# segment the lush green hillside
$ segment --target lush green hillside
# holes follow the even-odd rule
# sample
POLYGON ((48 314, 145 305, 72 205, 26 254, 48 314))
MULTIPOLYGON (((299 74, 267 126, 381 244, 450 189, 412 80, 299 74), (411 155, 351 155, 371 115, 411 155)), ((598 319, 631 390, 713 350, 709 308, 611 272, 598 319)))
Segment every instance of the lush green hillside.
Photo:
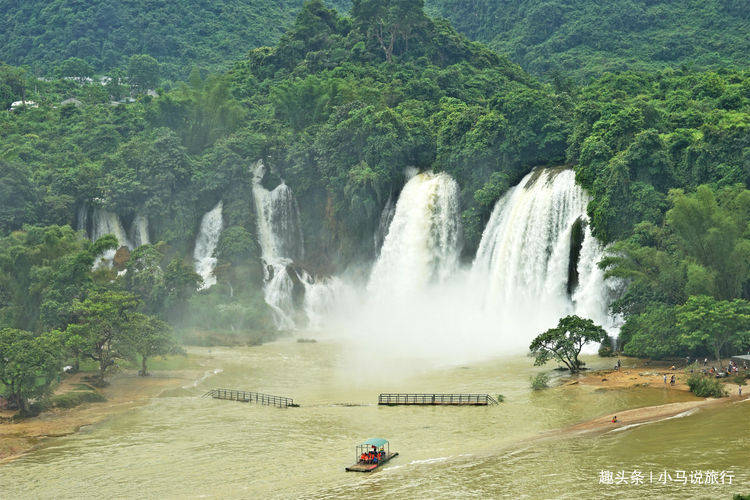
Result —
POLYGON ((744 66, 750 62, 750 9, 746 0, 611 0, 604 2, 593 0, 432 0, 427 3, 434 14, 447 17, 458 30, 473 39, 482 41, 510 58, 532 73, 544 76, 554 71, 586 77, 596 76, 606 70, 651 69, 689 65, 698 68, 712 68, 737 64, 744 66))
POLYGON ((186 78, 193 65, 216 70, 245 55, 250 49, 264 45, 273 45, 292 23, 304 0, 223 0, 203 1, 181 0, 166 2, 155 0, 109 0, 93 2, 70 0, 1 0, 0 6, 0 60, 16 66, 29 65, 38 75, 50 75, 61 61, 75 57, 83 59, 97 70, 106 70, 125 65, 129 56, 136 54, 149 54, 162 63, 162 75, 186 78))
MULTIPOLYGON (((49 267, 46 246, 73 238, 67 229, 30 230, 29 226, 74 226, 79 208, 92 205, 116 213, 128 226, 137 214, 148 217, 152 241, 161 241, 151 250, 137 250, 130 265, 158 269, 174 262, 170 279, 187 284, 193 279, 177 264, 189 265, 201 216, 222 200, 224 227, 216 252, 218 285, 162 310, 163 318, 207 328, 230 324, 238 329, 269 323, 260 292, 262 281, 254 213, 251 165, 261 158, 270 169, 263 181, 269 189, 284 179, 299 202, 308 271, 321 274, 373 258, 372 239, 384 206, 403 188, 407 167, 448 172, 459 184, 466 257, 471 258, 494 202, 536 165, 571 164, 592 197, 589 212, 594 233, 619 251, 603 264, 628 287, 613 307, 627 318, 622 337, 628 352, 653 356, 706 353, 708 341, 688 334, 720 324, 745 325, 750 295, 750 75, 745 67, 707 71, 687 68, 605 74, 580 89, 559 80, 541 84, 514 63, 424 14, 421 0, 357 0, 349 18, 316 1, 308 3, 276 46, 253 49, 227 72, 204 77, 193 71, 187 82, 156 98, 135 89, 136 102, 110 103, 122 86, 67 80, 39 81, 9 66, 0 66, 0 97, 6 104, 25 94, 40 106, 0 112, 0 235, 9 235, 0 242, 0 310, 15 318, 19 311, 44 311, 44 294, 25 296, 23 289, 51 290, 61 309, 52 317, 8 319, 9 326, 39 330, 65 327, 65 309, 86 290, 56 290, 55 275, 32 266, 49 267), (14 275, 20 255, 29 273, 14 275), (59 102, 72 96, 81 102, 59 102), (654 324, 663 337, 653 336, 654 324)), ((147 298, 153 292, 164 298, 165 277, 155 287, 110 274, 97 281, 104 287, 119 287, 147 298)), ((94 248, 71 243, 71 260, 80 252, 79 268, 89 270, 94 248)))

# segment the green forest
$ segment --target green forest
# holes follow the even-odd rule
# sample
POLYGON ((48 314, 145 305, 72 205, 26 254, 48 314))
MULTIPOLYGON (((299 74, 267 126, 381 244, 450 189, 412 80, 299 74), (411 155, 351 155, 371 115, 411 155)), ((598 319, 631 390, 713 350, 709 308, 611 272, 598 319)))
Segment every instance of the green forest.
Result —
POLYGON ((624 319, 619 347, 627 354, 648 357, 720 355, 750 347, 750 87, 747 8, 740 2, 612 2, 604 13, 591 1, 527 2, 428 2, 428 12, 451 20, 426 15, 422 0, 355 0, 346 15, 321 2, 176 2, 168 9, 154 9, 155 2, 103 2, 85 8, 66 0, 39 5, 35 2, 4 2, 0 45, 0 245, 0 350, 34 367, 31 372, 0 374, 0 383, 32 398, 40 372, 51 381, 57 365, 93 359, 103 380, 122 358, 146 359, 179 350, 176 340, 206 342, 205 336, 247 331, 253 342, 273 334, 273 323, 262 293, 263 274, 252 202, 252 165, 260 158, 271 168, 262 182, 271 188, 284 179, 299 201, 306 251, 304 267, 324 276, 373 259, 372 238, 385 204, 403 188, 405 167, 448 172, 459 184, 465 261, 471 261, 495 202, 536 166, 573 166, 578 182, 593 196, 588 208, 593 233, 613 250, 601 265, 624 289, 611 308, 624 319), (114 268, 93 267, 98 255, 119 245, 110 235, 93 242, 74 230, 80 209, 91 205, 118 214, 127 225, 140 213, 149 218, 153 244, 116 254, 114 268), (201 279, 192 269, 192 252, 201 217, 223 199, 224 225, 216 253, 218 285, 196 292, 201 279), (107 82, 87 79, 95 75, 108 75, 107 82), (52 366, 44 352, 57 352, 52 366))

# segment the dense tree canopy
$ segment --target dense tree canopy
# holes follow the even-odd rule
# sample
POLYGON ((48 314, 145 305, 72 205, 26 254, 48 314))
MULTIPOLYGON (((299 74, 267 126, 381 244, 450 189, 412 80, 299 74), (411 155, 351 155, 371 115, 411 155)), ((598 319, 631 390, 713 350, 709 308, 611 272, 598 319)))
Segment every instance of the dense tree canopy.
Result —
MULTIPOLYGON (((625 317, 621 343, 626 352, 661 357, 687 352, 714 352, 714 334, 686 316, 689 305, 734 315, 750 297, 749 193, 750 171, 750 76, 745 66, 730 70, 658 69, 658 58, 633 52, 643 65, 612 58, 613 66, 638 69, 608 74, 600 57, 567 51, 576 35, 600 42, 607 24, 593 27, 587 2, 509 3, 502 13, 482 3, 427 2, 428 12, 462 13, 459 25, 479 38, 500 34, 470 26, 493 11, 515 48, 522 41, 529 50, 510 54, 551 83, 541 83, 506 57, 460 35, 447 22, 424 15, 421 0, 363 0, 335 3, 351 10, 349 18, 317 0, 303 5, 275 46, 257 48, 259 38, 235 39, 236 22, 249 19, 239 4, 235 19, 218 26, 230 3, 151 5, 137 22, 128 10, 144 3, 111 2, 43 19, 59 28, 18 34, 24 25, 43 22, 29 1, 5 20, 6 59, 15 63, 36 61, 52 68, 0 66, 0 325, 40 334, 55 329, 72 333, 65 339, 73 359, 91 354, 90 332, 108 311, 86 312, 92 298, 124 294, 136 301, 128 318, 154 317, 180 327, 233 330, 270 328, 271 320, 261 292, 263 276, 253 202, 253 166, 261 158, 268 169, 261 183, 270 190, 284 180, 299 202, 306 257, 298 264, 319 277, 374 257, 373 236, 386 203, 397 198, 409 169, 446 171, 459 183, 465 259, 471 260, 494 203, 536 165, 570 165, 592 198, 588 207, 590 230, 614 251, 601 265, 621 285, 612 309, 625 317), (90 269, 99 252, 117 245, 111 237, 91 243, 90 219, 101 210, 116 214, 127 232, 137 217, 148 219, 151 244, 120 254, 116 269, 90 269), (224 228, 215 254, 217 285, 199 294, 191 260, 202 215, 222 201, 224 228), (239 59, 224 73, 207 73, 191 64, 220 37, 226 46, 204 58, 208 67, 239 59), (551 69, 578 65, 585 58, 584 73, 599 77, 582 87, 551 69), (167 82, 153 95, 159 76, 188 78, 184 83, 167 82), (162 21, 174 14, 178 30, 165 36, 162 21), (5 111, 16 100, 34 100, 39 106, 5 111), (588 14, 577 23, 571 22, 579 6, 588 14), (75 44, 58 44, 75 29, 75 44), (110 79, 88 79, 105 68, 110 79)), ((706 2, 701 9, 733 16, 719 36, 738 43, 717 47, 715 59, 696 43, 696 63, 712 66, 743 59, 743 40, 734 40, 738 23, 747 22, 729 3, 706 2)), ((622 32, 645 31, 642 20, 683 8, 670 1, 632 7, 619 21, 622 32)), ((98 355, 104 374, 118 358, 133 354, 124 339, 127 327, 112 327, 119 339, 98 355)), ((300 3, 267 6, 270 17, 300 3)), ((745 342, 739 332, 718 351, 745 342)), ((163 324, 150 323, 155 340, 162 338, 163 324)), ((620 50, 602 41, 601 54, 620 50)), ((70 5, 58 0, 49 9, 70 5)))
POLYGON ((530 72, 552 79, 561 74, 571 74, 583 79, 609 71, 661 69, 685 64, 701 68, 729 67, 733 65, 748 66, 750 45, 746 35, 750 19, 747 7, 741 0, 667 0, 643 2, 631 0, 612 0, 605 2, 590 0, 508 0, 501 2, 489 0, 433 0, 427 2, 431 13, 448 18, 458 30, 473 39, 485 42, 491 47, 505 54, 530 72))
MULTIPOLYGON (((251 48, 274 43, 291 23, 304 0, 217 0, 210 2, 196 2, 189 0, 162 2, 151 0, 109 0, 85 3, 69 0, 54 0, 50 2, 2 0, 0 4, 0 60, 16 65, 33 66, 35 74, 50 75, 54 66, 72 58, 77 58, 98 71, 127 66, 132 55, 146 54, 156 59, 165 66, 165 74, 171 78, 185 78, 193 65, 215 70, 225 66, 244 55, 251 48)), ((333 1, 334 6, 342 3, 333 1)))

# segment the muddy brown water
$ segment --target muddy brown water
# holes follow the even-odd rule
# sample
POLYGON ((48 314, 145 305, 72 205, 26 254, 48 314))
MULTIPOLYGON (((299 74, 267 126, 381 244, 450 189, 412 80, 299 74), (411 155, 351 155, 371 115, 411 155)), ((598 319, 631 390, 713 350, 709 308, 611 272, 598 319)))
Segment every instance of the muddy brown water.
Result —
MULTIPOLYGON (((119 414, 69 437, 49 439, 41 448, 0 467, 0 498, 97 498, 108 497, 200 498, 209 497, 252 498, 362 498, 386 495, 392 498, 498 497, 519 498, 635 498, 650 495, 665 498, 717 498, 750 491, 750 402, 731 403, 717 408, 703 409, 673 418, 597 435, 577 435, 556 431, 576 423, 618 410, 693 399, 688 393, 660 388, 609 390, 578 385, 531 392, 528 378, 538 371, 525 356, 504 357, 458 366, 412 360, 386 367, 352 366, 345 349, 337 342, 301 343, 282 341, 258 347, 211 349, 203 379, 167 392, 139 408, 119 414), (378 392, 423 392, 503 393, 506 402, 488 407, 377 407, 378 392), (354 461, 354 445, 369 437, 385 437, 400 455, 380 470, 369 475, 344 472, 344 467, 354 461), (200 398, 202 393, 213 387, 237 388, 293 397, 302 407, 282 409, 200 398), (732 472, 732 484, 696 484, 682 484, 679 471, 711 470, 732 472), (601 471, 624 472, 629 484, 601 484, 601 471), (633 470, 644 474, 644 484, 630 484, 633 470), (666 485, 657 481, 664 470, 673 478, 666 485)), ((591 367, 611 363, 590 358, 591 367)))

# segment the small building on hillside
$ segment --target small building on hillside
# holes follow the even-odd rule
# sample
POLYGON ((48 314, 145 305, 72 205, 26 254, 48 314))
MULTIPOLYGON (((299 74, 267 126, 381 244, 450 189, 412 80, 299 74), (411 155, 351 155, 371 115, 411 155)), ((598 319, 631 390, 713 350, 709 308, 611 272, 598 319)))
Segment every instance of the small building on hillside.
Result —
POLYGON ((62 106, 69 105, 73 105, 77 107, 82 105, 82 103, 80 100, 73 98, 69 98, 62 101, 61 101, 60 105, 62 106))
POLYGON ((11 104, 10 110, 12 111, 20 109, 25 107, 28 108, 38 108, 38 104, 34 101, 16 101, 11 104))

